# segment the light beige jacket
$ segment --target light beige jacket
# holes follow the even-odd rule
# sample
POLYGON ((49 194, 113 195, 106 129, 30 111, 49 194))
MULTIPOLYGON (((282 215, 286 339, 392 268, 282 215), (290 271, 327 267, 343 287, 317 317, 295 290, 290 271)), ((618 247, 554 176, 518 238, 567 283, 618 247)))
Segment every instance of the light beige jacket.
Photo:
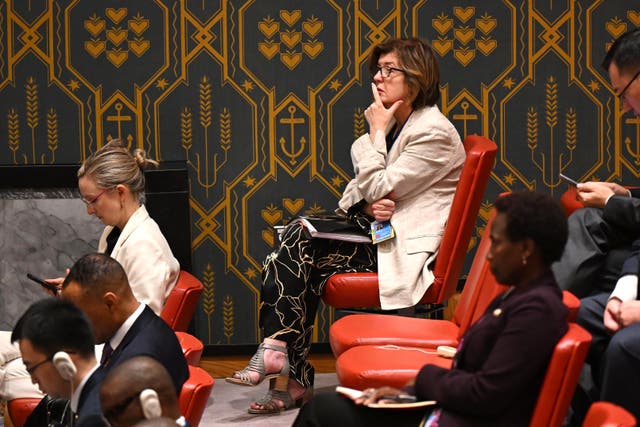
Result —
POLYGON ((377 245, 380 298, 383 310, 414 306, 433 282, 434 276, 430 269, 440 243, 464 160, 465 152, 458 133, 450 121, 442 114, 436 105, 414 111, 406 122, 388 154, 385 137, 394 123, 390 124, 385 134, 378 131, 372 140, 369 134, 363 135, 352 144, 351 155, 356 176, 348 184, 339 203, 340 208, 346 211, 353 205, 363 199, 368 203, 381 199, 393 191, 396 205, 391 221, 396 237, 377 245))
MULTIPOLYGON (((159 316, 166 299, 176 282, 180 271, 180 267, 158 225, 149 215, 143 204, 133 214, 127 222, 118 239, 110 256, 118 261, 123 267, 127 275, 133 293, 137 300, 148 305, 159 316)), ((98 245, 98 251, 104 253, 107 248, 106 238, 114 227, 108 225, 103 232, 98 245)))

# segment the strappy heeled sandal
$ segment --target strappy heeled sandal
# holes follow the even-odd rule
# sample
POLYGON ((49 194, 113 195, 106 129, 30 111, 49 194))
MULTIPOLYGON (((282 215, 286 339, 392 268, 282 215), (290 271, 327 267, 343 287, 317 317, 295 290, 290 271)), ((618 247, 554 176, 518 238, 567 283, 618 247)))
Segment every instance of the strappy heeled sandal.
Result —
POLYGON ((261 408, 249 408, 247 413, 264 415, 269 414, 276 414, 286 410, 301 407, 303 403, 310 399, 313 393, 313 389, 309 389, 304 392, 302 396, 294 400, 291 395, 287 390, 280 390, 276 388, 271 388, 264 397, 254 403, 261 406, 261 408), (281 401, 283 406, 278 405, 277 401, 281 401))
POLYGON ((224 380, 231 383, 248 386, 256 386, 266 379, 270 379, 275 378, 277 379, 284 378, 280 381, 286 381, 285 384, 284 390, 286 390, 286 384, 288 383, 290 364, 289 366, 288 352, 286 347, 276 345, 263 342, 259 345, 257 350, 250 360, 248 366, 239 371, 235 371, 232 377, 228 377, 224 380), (265 374, 264 356, 264 350, 266 349, 274 350, 284 353, 284 364, 282 368, 279 372, 269 374, 265 374), (250 372, 256 372, 259 376, 258 381, 254 383, 251 380, 250 372))

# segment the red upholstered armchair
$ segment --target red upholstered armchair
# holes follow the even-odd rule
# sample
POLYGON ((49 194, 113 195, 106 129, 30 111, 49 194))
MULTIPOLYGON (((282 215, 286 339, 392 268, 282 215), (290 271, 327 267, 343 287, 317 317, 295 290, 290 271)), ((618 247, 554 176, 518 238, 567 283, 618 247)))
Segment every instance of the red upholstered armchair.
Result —
MULTIPOLYGON (((455 292, 472 231, 475 224, 484 192, 495 158, 497 147, 494 142, 482 136, 470 135, 463 141, 467 155, 453 201, 452 206, 434 267, 435 279, 419 303, 443 303, 455 292)), ((336 308, 375 307, 380 306, 377 273, 342 273, 333 275, 326 283, 323 299, 328 304, 336 308)))
POLYGON ((189 377, 183 386, 179 398, 179 407, 181 412, 193 427, 197 427, 201 419, 208 402, 209 397, 212 391, 214 384, 214 379, 205 371, 199 367, 189 366, 189 377))
POLYGON ((195 311, 199 297, 203 290, 203 285, 196 277, 184 270, 181 270, 176 284, 170 293, 161 312, 160 317, 175 331, 186 332, 195 311))
POLYGON ((593 403, 590 407, 583 422, 582 427, 636 427, 637 423, 635 417, 629 412, 623 408, 612 403, 603 401, 599 401, 593 403))

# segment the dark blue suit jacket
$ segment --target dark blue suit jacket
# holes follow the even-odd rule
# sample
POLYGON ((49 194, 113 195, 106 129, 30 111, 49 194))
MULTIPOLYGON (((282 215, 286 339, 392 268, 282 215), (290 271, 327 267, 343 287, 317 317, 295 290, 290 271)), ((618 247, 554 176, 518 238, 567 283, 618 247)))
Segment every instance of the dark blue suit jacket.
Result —
POLYGON ((94 371, 85 384, 80 395, 77 409, 75 427, 101 427, 106 425, 102 416, 101 408, 99 398, 99 387, 105 375, 101 367, 94 371))
POLYGON ((144 310, 131 327, 119 345, 114 350, 104 367, 107 372, 113 367, 130 358, 138 356, 149 356, 160 362, 168 371, 173 381, 178 396, 183 384, 189 376, 188 366, 175 332, 146 305, 144 310))

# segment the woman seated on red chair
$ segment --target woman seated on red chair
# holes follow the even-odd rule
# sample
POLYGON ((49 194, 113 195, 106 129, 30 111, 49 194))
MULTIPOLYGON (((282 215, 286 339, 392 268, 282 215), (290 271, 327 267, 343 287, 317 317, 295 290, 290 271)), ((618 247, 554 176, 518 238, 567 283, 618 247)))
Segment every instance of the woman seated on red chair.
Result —
POLYGON ((333 426, 338 419, 340 425, 358 426, 417 425, 426 420, 426 426, 525 426, 529 423, 548 364, 556 344, 567 331, 567 310, 563 304, 561 292, 550 269, 550 265, 561 256, 567 237, 567 222, 561 207, 549 196, 531 192, 521 192, 506 195, 496 200, 495 206, 497 213, 490 231, 491 245, 487 258, 496 280, 511 287, 494 299, 482 317, 471 326, 460 341, 451 369, 426 364, 418 373, 414 381, 403 390, 386 387, 364 390, 364 396, 353 401, 334 393, 318 395, 302 408, 294 425, 333 426), (416 395, 417 400, 435 400, 438 405, 426 410, 369 409, 366 405, 377 401, 383 396, 407 394, 416 395))
POLYGON ((258 414, 278 412, 295 406, 313 387, 314 371, 307 359, 317 307, 327 279, 336 272, 378 271, 382 308, 390 309, 415 305, 433 281, 433 274, 428 267, 433 260, 441 239, 465 157, 464 149, 456 129, 439 110, 436 104, 439 97, 439 71, 432 48, 418 39, 394 39, 374 47, 369 62, 372 84, 373 102, 364 112, 370 131, 356 140, 350 149, 356 177, 347 185, 339 205, 349 219, 367 229, 372 220, 390 221, 396 236, 377 245, 324 239, 307 239, 300 225, 290 225, 284 230, 280 247, 266 258, 264 267, 260 320, 266 338, 245 369, 237 372, 227 380, 234 383, 253 386, 270 377, 276 377, 275 385, 263 399, 251 405, 249 412, 258 414))

